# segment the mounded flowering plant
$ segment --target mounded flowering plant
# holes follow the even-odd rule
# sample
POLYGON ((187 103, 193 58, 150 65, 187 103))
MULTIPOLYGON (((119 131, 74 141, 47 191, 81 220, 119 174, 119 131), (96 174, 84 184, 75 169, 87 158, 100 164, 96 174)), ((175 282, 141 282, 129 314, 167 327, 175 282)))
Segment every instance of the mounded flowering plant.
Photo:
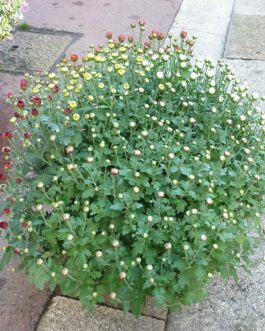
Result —
POLYGON ((23 12, 27 11, 28 9, 28 4, 23 0, 0 0, 0 42, 1 40, 10 39, 12 35, 13 34, 11 34, 15 26, 19 20, 23 18, 23 12))
MULTIPOLYGON (((76 54, 59 64, 56 71, 42 75, 26 76, 21 82, 21 97, 8 96, 16 109, 11 121, 17 128, 13 133, 3 132, 1 137, 7 144, 2 150, 6 158, 4 165, 7 172, 0 175, 1 184, 6 197, 1 209, 1 222, 2 234, 8 242, 1 267, 8 263, 11 257, 17 255, 30 280, 42 288, 47 282, 52 289, 58 284, 64 294, 79 296, 82 303, 89 308, 104 300, 107 294, 114 303, 122 304, 125 311, 131 310, 135 315, 139 315, 147 295, 152 296, 157 304, 173 308, 205 298, 207 281, 216 274, 226 277, 236 276, 236 266, 249 266, 249 254, 262 237, 261 214, 264 208, 264 132, 265 116, 255 104, 259 99, 257 95, 249 93, 247 85, 236 80, 229 66, 220 61, 216 64, 209 60, 192 60, 193 39, 188 39, 184 31, 178 40, 169 35, 169 44, 162 47, 163 34, 153 31, 147 43, 135 42, 132 36, 127 39, 121 34, 116 41, 109 32, 106 46, 91 48, 81 61, 76 54)), ((140 21, 140 31, 144 31, 144 23, 140 21)))

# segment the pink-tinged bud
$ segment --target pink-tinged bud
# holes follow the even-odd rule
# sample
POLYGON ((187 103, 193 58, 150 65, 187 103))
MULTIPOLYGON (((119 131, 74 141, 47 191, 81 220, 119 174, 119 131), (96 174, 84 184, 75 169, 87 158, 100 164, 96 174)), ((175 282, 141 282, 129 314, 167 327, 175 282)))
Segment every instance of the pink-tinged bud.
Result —
POLYGON ((28 80, 26 79, 22 79, 20 82, 20 87, 22 90, 26 90, 28 85, 28 80))
POLYGON ((160 198, 164 198, 165 194, 164 192, 160 191, 156 193, 157 197, 160 198))
POLYGON ((114 176, 118 175, 119 171, 117 168, 110 168, 109 172, 111 176, 114 176))
POLYGON ((118 39, 120 42, 124 42, 125 40, 125 36, 124 35, 120 35, 119 34, 118 39))
POLYGON ((111 33, 113 32, 107 32, 106 35, 107 40, 108 39, 112 39, 113 34, 111 33))
POLYGON ((163 40, 164 38, 164 34, 160 32, 157 37, 158 40, 163 40))
POLYGON ((128 36, 128 40, 131 44, 133 41, 133 37, 132 36, 128 36))
POLYGON ((67 154, 69 154, 73 152, 74 151, 74 147, 72 146, 67 146, 65 150, 67 154))
POLYGON ((181 31, 180 35, 181 37, 181 38, 185 39, 187 36, 187 32, 185 31, 181 31))
POLYGON ((145 21, 144 20, 140 20, 139 22, 139 26, 145 26, 145 21))

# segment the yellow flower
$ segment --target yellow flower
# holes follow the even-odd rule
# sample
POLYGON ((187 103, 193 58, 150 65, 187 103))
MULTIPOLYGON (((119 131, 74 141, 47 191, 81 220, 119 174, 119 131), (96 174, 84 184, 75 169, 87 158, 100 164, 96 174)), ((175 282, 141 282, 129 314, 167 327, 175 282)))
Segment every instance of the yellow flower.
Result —
POLYGON ((93 102, 94 101, 94 97, 91 95, 89 95, 88 98, 89 101, 93 102))
POLYGON ((105 83, 99 83, 98 86, 100 89, 103 89, 105 85, 103 84, 105 83))
POLYGON ((51 73, 48 75, 49 79, 53 79, 56 78, 56 74, 55 73, 51 73))
POLYGON ((77 107, 77 103, 74 101, 69 101, 68 103, 70 108, 73 109, 77 107))
POLYGON ((80 115, 76 113, 74 114, 73 115, 73 120, 75 121, 79 121, 80 117, 80 115))
POLYGON ((86 74, 85 72, 83 76, 85 80, 91 80, 92 79, 92 75, 90 73, 86 72, 86 74))
POLYGON ((129 88, 129 84, 128 83, 124 83, 123 86, 125 90, 128 90, 129 88))
POLYGON ((125 70, 121 68, 121 69, 118 70, 118 73, 120 76, 124 75, 125 71, 125 70))
POLYGON ((11 119, 10 117, 10 122, 13 123, 17 122, 16 121, 16 117, 12 117, 11 119))
POLYGON ((159 84, 158 86, 160 90, 164 90, 165 88, 164 84, 159 84))

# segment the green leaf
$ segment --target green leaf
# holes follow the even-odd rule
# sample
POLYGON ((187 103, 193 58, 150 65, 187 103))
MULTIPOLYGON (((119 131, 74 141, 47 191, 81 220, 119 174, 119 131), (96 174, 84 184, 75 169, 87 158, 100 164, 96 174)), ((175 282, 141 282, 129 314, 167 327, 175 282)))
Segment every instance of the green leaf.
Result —
POLYGON ((13 248, 11 247, 7 247, 3 256, 0 263, 0 271, 3 271, 4 267, 9 263, 13 253, 13 248))

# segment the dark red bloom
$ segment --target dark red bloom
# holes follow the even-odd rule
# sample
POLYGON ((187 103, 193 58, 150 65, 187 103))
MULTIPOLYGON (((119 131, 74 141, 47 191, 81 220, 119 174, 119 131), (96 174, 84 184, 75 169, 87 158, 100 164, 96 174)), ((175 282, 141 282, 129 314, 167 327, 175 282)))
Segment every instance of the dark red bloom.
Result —
POLYGON ((12 136, 11 132, 4 132, 0 134, 0 138, 2 138, 11 139, 12 137, 12 136))
POLYGON ((40 104, 41 106, 41 98, 37 97, 32 97, 32 101, 34 104, 39 106, 40 104))
POLYGON ((59 86, 57 85, 56 84, 53 88, 53 92, 56 93, 60 92, 59 91, 59 86))
POLYGON ((24 136, 25 139, 29 139, 30 137, 30 133, 25 133, 24 136))
POLYGON ((25 105, 24 101, 20 100, 18 101, 17 102, 17 107, 21 109, 24 109, 25 105))
POLYGON ((120 42, 124 42, 125 40, 125 36, 124 35, 120 35, 119 34, 118 39, 120 42))
POLYGON ((17 184, 21 184, 22 183, 22 179, 21 178, 17 178, 16 181, 17 184))
POLYGON ((185 39, 187 36, 187 32, 185 31, 181 31, 180 36, 181 38, 185 39))
POLYGON ((22 90, 26 90, 28 85, 28 80, 26 79, 22 79, 20 82, 20 87, 22 90))
POLYGON ((1 221, 3 222, 0 222, 0 228, 5 230, 6 228, 7 230, 8 224, 6 221, 1 221))
POLYGON ((20 249, 18 248, 16 248, 12 251, 14 251, 14 253, 18 255, 19 253, 20 255, 20 249))
POLYGON ((10 147, 6 146, 4 146, 4 148, 3 146, 1 150, 2 152, 3 153, 9 153, 10 151, 10 147))
POLYGON ((72 54, 71 57, 71 61, 76 62, 78 59, 78 55, 74 54, 72 54))
POLYGON ((53 99, 53 98, 50 94, 47 98, 47 99, 50 103, 53 99))
POLYGON ((107 40, 108 39, 112 39, 112 32, 107 32, 106 35, 107 40))
POLYGON ((8 92, 7 94, 7 98, 11 98, 15 95, 11 92, 8 92))
POLYGON ((5 182, 6 180, 6 175, 5 175, 1 173, 0 174, 0 180, 1 182, 5 182))
POLYGON ((67 108, 65 110, 64 108, 64 113, 68 115, 71 114, 71 109, 67 108))
POLYGON ((26 222, 22 222, 21 225, 23 228, 27 228, 28 227, 28 223, 26 222))
POLYGON ((16 112, 15 111, 14 116, 17 118, 22 118, 22 115, 20 113, 16 112))
POLYGON ((11 212, 10 208, 4 208, 3 210, 3 214, 9 215, 10 213, 11 215, 11 212))
POLYGON ((37 116, 39 113, 37 109, 33 108, 32 110, 32 114, 33 116, 37 116))
POLYGON ((4 165, 4 169, 10 169, 12 167, 12 163, 10 161, 6 161, 5 163, 4 161, 3 167, 4 165))

